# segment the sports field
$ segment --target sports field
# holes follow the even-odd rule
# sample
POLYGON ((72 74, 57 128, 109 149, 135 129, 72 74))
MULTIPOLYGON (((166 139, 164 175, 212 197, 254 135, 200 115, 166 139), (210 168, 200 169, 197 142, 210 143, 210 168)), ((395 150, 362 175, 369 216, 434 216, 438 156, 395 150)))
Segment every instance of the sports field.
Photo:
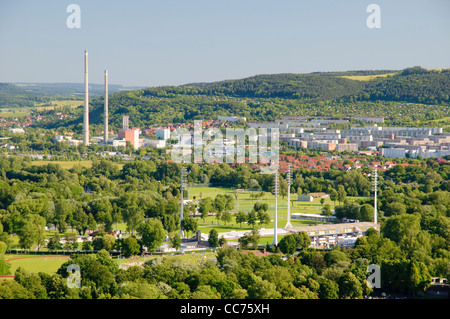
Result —
MULTIPOLYGON (((235 199, 235 206, 231 213, 241 211, 248 213, 256 202, 263 202, 268 203, 269 207, 268 212, 271 217, 271 222, 267 224, 262 225, 263 228, 269 229, 274 227, 274 196, 267 191, 259 200, 251 198, 252 191, 238 190, 230 188, 210 187, 191 187, 188 191, 188 198, 192 200, 207 197, 215 198, 217 194, 231 194, 235 199)), ((12 274, 19 267, 23 267, 30 272, 38 272, 55 273, 60 266, 66 261, 69 256, 65 255, 20 255, 10 254, 5 256, 11 266, 12 274)), ((222 221, 216 219, 214 215, 210 215, 204 221, 198 213, 195 217, 198 223, 198 229, 203 233, 207 233, 214 228, 220 233, 228 232, 233 230, 237 231, 252 230, 245 222, 241 225, 237 224, 233 216, 231 221, 226 224, 222 221)), ((297 201, 297 194, 291 194, 291 213, 305 213, 320 214, 322 207, 319 199, 315 199, 311 202, 301 202, 297 201)), ((278 218, 278 227, 283 229, 287 220, 287 199, 279 195, 277 212, 278 218)), ((291 219, 292 226, 313 225, 318 223, 314 221, 291 219)), ((141 262, 153 257, 146 257, 145 260, 141 258, 129 259, 118 259, 117 262, 128 264, 135 262, 141 262)), ((171 256, 188 260, 191 262, 196 262, 198 255, 183 254, 185 255, 171 256)), ((259 244, 272 243, 274 236, 261 237, 259 244)), ((112 228, 126 230, 126 224, 117 224, 112 228)), ((13 236, 13 248, 17 248, 18 240, 17 236, 13 236)), ((328 197, 323 204, 329 204, 333 210, 334 204, 328 197)), ((208 253, 200 257, 208 256, 208 258, 214 258, 214 253, 208 253)), ((77 161, 66 162, 66 165, 76 165, 77 161)), ((47 236, 50 237, 55 233, 47 230, 47 236)), ((51 163, 51 161, 40 161, 39 163, 43 164, 43 162, 51 163)), ((278 235, 278 242, 284 236, 278 235)), ((47 248, 42 247, 40 251, 45 251, 47 248)), ((87 161, 83 164, 88 165, 87 161)))
POLYGON ((22 267, 29 272, 37 273, 42 272, 50 274, 55 273, 62 264, 67 261, 68 256, 60 255, 25 255, 8 254, 4 257, 11 266, 10 270, 13 275, 17 267, 22 267))
MULTIPOLYGON (((256 202, 268 203, 269 207, 268 214, 274 217, 275 196, 268 192, 264 192, 264 196, 258 199, 253 199, 249 196, 253 193, 255 194, 260 192, 244 191, 240 191, 230 188, 208 187, 194 187, 188 189, 188 198, 197 200, 201 198, 209 197, 214 200, 217 194, 227 194, 232 195, 235 199, 235 206, 232 212, 242 211, 248 213, 256 202)), ((303 202, 297 201, 297 194, 291 194, 290 198, 291 200, 291 206, 290 213, 297 213, 320 214, 322 209, 322 206, 319 199, 315 198, 312 202, 303 202)), ((287 213, 287 197, 278 196, 277 203, 277 214, 279 219, 286 219, 287 213)), ((329 204, 332 210, 334 208, 334 202, 327 198, 326 197, 324 205, 329 204)))

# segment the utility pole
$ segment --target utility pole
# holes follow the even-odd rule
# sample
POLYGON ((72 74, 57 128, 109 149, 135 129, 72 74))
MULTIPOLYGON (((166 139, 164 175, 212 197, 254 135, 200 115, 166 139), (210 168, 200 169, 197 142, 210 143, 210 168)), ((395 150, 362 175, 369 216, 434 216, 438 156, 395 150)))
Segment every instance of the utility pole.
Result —
POLYGON ((374 223, 377 224, 377 185, 378 173, 377 166, 375 166, 373 170, 372 179, 372 188, 374 192, 374 223))
POLYGON ((183 211, 184 205, 183 200, 184 190, 187 190, 187 172, 186 167, 181 167, 181 179, 180 188, 181 194, 180 213, 180 230, 179 234, 182 239, 184 237, 184 233, 182 227, 183 215, 183 211))

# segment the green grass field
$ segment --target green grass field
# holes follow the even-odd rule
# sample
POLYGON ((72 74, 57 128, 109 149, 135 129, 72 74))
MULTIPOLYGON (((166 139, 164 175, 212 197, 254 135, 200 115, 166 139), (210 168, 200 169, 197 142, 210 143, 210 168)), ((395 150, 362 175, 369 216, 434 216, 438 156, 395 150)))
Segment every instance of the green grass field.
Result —
MULTIPOLYGON (((37 161, 32 161, 32 165, 41 166, 43 166, 49 164, 57 164, 61 165, 61 167, 68 170, 79 164, 80 165, 86 168, 91 168, 92 166, 92 161, 90 160, 76 161, 54 161, 44 160, 41 160, 37 161)), ((113 163, 120 169, 122 169, 123 165, 124 164, 118 163, 113 163)))
POLYGON ((0 114, 0 118, 10 119, 13 118, 21 118, 25 117, 30 113, 20 111, 16 111, 14 112, 10 111, 4 112, 6 111, 1 111, 0 114))
POLYGON ((40 111, 45 110, 52 110, 56 108, 65 107, 67 106, 71 108, 75 108, 83 104, 83 101, 79 100, 55 100, 50 102, 51 106, 47 105, 49 103, 38 103, 33 107, 27 109, 40 111))
MULTIPOLYGON (((253 199, 250 197, 251 191, 236 192, 236 190, 229 188, 207 187, 200 187, 196 188, 190 188, 188 191, 188 195, 189 199, 194 199, 194 195, 198 199, 208 197, 215 198, 217 194, 222 194, 237 195, 237 198, 233 212, 243 211, 248 213, 256 202, 263 202, 268 203, 269 207, 268 213, 272 216, 274 215, 275 196, 268 192, 265 192, 265 195, 259 199, 253 199)), ((301 202, 297 201, 297 194, 291 194, 291 213, 298 213, 321 214, 322 206, 320 203, 320 199, 314 199, 313 202, 301 202)), ((284 198, 279 196, 277 200, 278 207, 277 212, 279 218, 286 218, 287 214, 287 196, 284 198)), ((324 201, 324 205, 329 204, 332 210, 334 207, 334 203, 328 198, 324 201)))
POLYGON ((394 72, 392 73, 381 74, 375 75, 368 75, 362 76, 362 75, 344 76, 340 76, 343 78, 359 81, 368 81, 381 77, 385 77, 392 76, 396 74, 398 74, 398 72, 394 72))
POLYGON ((11 266, 10 270, 13 275, 18 267, 22 267, 29 272, 37 273, 38 272, 42 272, 50 274, 56 273, 56 272, 63 263, 67 261, 68 256, 60 255, 38 255, 8 254, 4 256, 8 262, 11 266))
POLYGON ((66 169, 70 169, 79 164, 80 165, 84 167, 88 168, 92 167, 92 162, 91 160, 79 161, 54 161, 44 160, 40 160, 38 161, 34 161, 33 160, 32 165, 39 166, 43 166, 49 164, 57 164, 61 165, 62 168, 66 169))

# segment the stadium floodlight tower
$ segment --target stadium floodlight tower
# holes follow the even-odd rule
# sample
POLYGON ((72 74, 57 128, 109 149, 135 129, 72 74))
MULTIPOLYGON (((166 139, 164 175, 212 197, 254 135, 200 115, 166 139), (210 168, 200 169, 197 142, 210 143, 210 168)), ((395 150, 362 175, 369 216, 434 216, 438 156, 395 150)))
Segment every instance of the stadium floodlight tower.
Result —
POLYGON ((274 239, 272 243, 272 245, 278 245, 277 234, 277 199, 279 190, 278 171, 279 170, 275 171, 273 185, 273 194, 275 197, 275 205, 274 224, 274 239))
POLYGON ((376 165, 373 170, 372 179, 372 188, 374 192, 374 223, 377 224, 377 188, 378 170, 376 165))
POLYGON ((184 205, 183 200, 184 190, 187 190, 187 172, 186 167, 181 167, 181 183, 180 188, 181 194, 180 213, 180 231, 179 233, 180 237, 184 238, 184 234, 182 226, 183 216, 183 211, 184 205))
POLYGON ((290 212, 290 190, 292 183, 292 177, 291 166, 292 165, 288 164, 287 173, 287 177, 286 175, 287 181, 288 190, 287 197, 287 204, 288 202, 287 211, 287 222, 285 226, 285 228, 292 228, 292 225, 290 219, 291 219, 290 212))

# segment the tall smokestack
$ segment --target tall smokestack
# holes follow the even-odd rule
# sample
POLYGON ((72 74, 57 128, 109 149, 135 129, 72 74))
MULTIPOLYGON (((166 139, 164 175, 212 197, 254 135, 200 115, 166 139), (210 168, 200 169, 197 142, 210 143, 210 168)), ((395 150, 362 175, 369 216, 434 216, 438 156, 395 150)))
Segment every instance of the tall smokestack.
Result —
POLYGON ((125 115, 127 116, 123 116, 123 130, 128 130, 129 128, 129 116, 125 115))
POLYGON ((88 53, 86 49, 85 51, 85 59, 84 68, 85 66, 84 75, 85 94, 84 107, 84 111, 83 130, 83 142, 85 145, 89 145, 89 99, 88 78, 88 53))
POLYGON ((104 79, 105 90, 104 111, 104 143, 106 146, 108 139, 108 72, 109 71, 105 70, 104 79))

